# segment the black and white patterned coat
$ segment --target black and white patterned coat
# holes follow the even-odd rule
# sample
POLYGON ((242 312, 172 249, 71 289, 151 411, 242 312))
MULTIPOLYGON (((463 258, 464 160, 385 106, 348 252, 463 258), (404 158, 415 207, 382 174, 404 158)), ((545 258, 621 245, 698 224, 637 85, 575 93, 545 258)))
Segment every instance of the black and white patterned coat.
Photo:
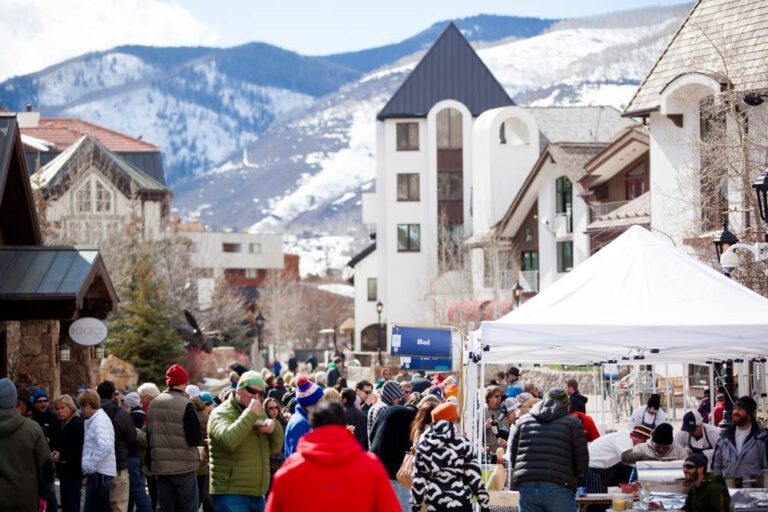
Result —
POLYGON ((416 447, 410 503, 413 511, 419 511, 422 503, 426 501, 428 512, 463 512, 472 510, 471 500, 474 495, 483 511, 488 510, 489 498, 481 479, 481 472, 476 452, 469 440, 458 432, 456 424, 443 420, 432 425, 432 429, 423 436, 416 447))

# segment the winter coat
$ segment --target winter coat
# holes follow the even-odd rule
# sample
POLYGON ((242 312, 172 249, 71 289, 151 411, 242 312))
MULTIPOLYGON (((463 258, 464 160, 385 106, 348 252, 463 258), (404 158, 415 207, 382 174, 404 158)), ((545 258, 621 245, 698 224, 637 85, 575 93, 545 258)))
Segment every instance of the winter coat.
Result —
POLYGON ((129 413, 122 409, 112 399, 103 399, 101 403, 101 407, 107 414, 112 422, 115 432, 115 444, 117 467, 118 472, 127 468, 127 458, 138 457, 136 432, 134 422, 129 413))
POLYGON ((394 480, 407 451, 411 449, 410 434, 410 426, 418 410, 412 406, 404 406, 396 405, 388 407, 373 426, 373 440, 370 446, 370 451, 377 455, 386 468, 390 478, 394 480))
POLYGON ((712 473, 708 473, 705 478, 700 487, 690 486, 685 504, 682 509, 687 512, 726 512, 730 510, 730 494, 723 478, 719 475, 712 473))
POLYGON ((308 417, 308 413, 301 405, 297 404, 294 412, 286 427, 284 441, 284 455, 286 459, 296 451, 300 438, 309 432, 311 428, 308 417))
MULTIPOLYGON (((270 482, 269 455, 277 452, 283 447, 283 430, 279 422, 275 422, 275 430, 270 434, 262 433, 255 424, 257 416, 247 408, 241 407, 233 394, 230 398, 212 411, 208 423, 210 466, 210 494, 215 495, 231 495, 262 496, 266 494, 270 482)), ((265 421, 266 417, 263 412, 258 418, 265 421)))
POLYGON ((369 444, 370 446, 373 442, 373 438, 372 431, 374 425, 378 419, 386 410, 390 406, 386 403, 380 398, 380 399, 371 406, 367 413, 367 432, 369 444))
POLYGON ((83 452, 81 462, 82 470, 85 475, 97 473, 113 477, 117 475, 115 447, 115 430, 109 417, 102 409, 98 409, 93 415, 84 421, 84 435, 83 452))
POLYGON ((84 439, 84 421, 76 412, 71 419, 61 425, 61 429, 54 439, 52 445, 52 449, 59 452, 59 460, 56 464, 56 468, 57 476, 62 479, 82 479, 83 475, 81 467, 81 463, 84 439))
POLYGON ((196 472, 200 462, 197 448, 202 442, 199 420, 194 407, 185 392, 169 387, 151 402, 147 414, 147 437, 149 448, 147 458, 150 469, 156 475, 181 475, 196 472))
POLYGON ((33 414, 32 419, 39 424, 44 434, 46 441, 50 444, 52 440, 58 433, 61 426, 61 422, 52 410, 48 410, 43 413, 39 413, 33 406, 33 414))
POLYGON ((328 425, 316 429, 301 438, 296 452, 287 460, 276 474, 266 507, 266 512, 286 512, 333 509, 348 512, 388 512, 401 510, 385 469, 374 454, 365 452, 351 433, 344 426, 328 425))
POLYGON ((522 417, 517 421, 510 458, 514 469, 512 475, 512 485, 515 490, 523 483, 533 482, 538 483, 547 482, 563 485, 575 491, 579 480, 587 469, 589 457, 584 432, 579 421, 568 415, 566 408, 557 400, 549 399, 535 405, 528 415, 522 417))
POLYGON ((489 498, 481 479, 481 472, 477 454, 470 441, 459 433, 456 424, 443 420, 436 422, 417 444, 410 501, 412 511, 418 512, 423 502, 427 502, 427 511, 432 512, 455 510, 472 510, 471 500, 475 495, 482 510, 488 510, 489 498))
POLYGON ((54 476, 54 466, 50 451, 42 430, 38 424, 21 416, 15 407, 10 409, 0 409, 0 471, 0 510, 9 511, 37 511, 39 498, 47 499, 53 490, 54 476))
POLYGON ((569 416, 575 417, 579 420, 586 437, 587 442, 590 443, 601 436, 594 421, 590 416, 584 413, 580 412, 572 412, 569 416))
POLYGON ((347 424, 355 427, 354 435, 357 439, 363 449, 367 451, 369 446, 366 430, 367 426, 367 416, 353 404, 349 404, 344 407, 345 417, 346 415, 347 424))
POLYGON ((768 434, 765 429, 753 421, 750 433, 744 443, 741 452, 737 454, 735 439, 735 431, 737 427, 733 425, 721 435, 715 447, 712 464, 712 471, 727 478, 732 477, 751 478, 752 475, 760 474, 768 469, 768 463, 766 451, 766 443, 768 443, 768 434))
POLYGON ((197 470, 197 475, 200 476, 209 474, 209 469, 208 465, 209 461, 209 450, 207 440, 207 425, 209 418, 209 413, 205 411, 205 404, 197 397, 191 399, 196 411, 197 416, 199 421, 202 440, 203 455, 197 470))

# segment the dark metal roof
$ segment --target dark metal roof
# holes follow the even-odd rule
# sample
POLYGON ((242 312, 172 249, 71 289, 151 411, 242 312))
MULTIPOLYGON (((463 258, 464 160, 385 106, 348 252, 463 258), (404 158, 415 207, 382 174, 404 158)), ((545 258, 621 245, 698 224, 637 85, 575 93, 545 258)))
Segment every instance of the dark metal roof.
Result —
POLYGON ((347 264, 348 267, 354 268, 355 265, 361 261, 370 254, 375 251, 376 247, 376 242, 367 247, 362 251, 353 257, 347 264))
POLYGON ((437 102, 448 99, 456 100, 467 106, 475 118, 488 109, 514 105, 513 101, 453 23, 450 23, 437 40, 378 115, 378 119, 394 118, 425 117, 429 111, 437 102))

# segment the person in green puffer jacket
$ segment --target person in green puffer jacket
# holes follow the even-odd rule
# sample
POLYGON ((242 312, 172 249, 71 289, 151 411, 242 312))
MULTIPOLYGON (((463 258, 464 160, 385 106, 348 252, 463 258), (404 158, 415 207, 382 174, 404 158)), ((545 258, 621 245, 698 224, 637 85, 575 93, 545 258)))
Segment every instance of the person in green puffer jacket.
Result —
POLYGON ((212 411, 208 423, 210 467, 210 493, 214 508, 218 512, 227 512, 231 510, 263 510, 270 479, 269 458, 272 453, 279 452, 283 446, 283 430, 279 422, 267 418, 262 409, 262 401, 265 395, 265 384, 261 375, 254 371, 247 371, 239 378, 236 390, 226 401, 212 411))

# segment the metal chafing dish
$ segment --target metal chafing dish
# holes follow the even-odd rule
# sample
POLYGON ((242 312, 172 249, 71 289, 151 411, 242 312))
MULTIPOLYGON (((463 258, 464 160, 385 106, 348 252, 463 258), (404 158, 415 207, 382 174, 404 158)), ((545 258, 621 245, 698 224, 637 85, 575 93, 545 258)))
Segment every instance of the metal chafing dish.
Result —
POLYGON ((687 494, 687 486, 685 482, 685 475, 683 471, 683 461, 678 460, 676 461, 640 461, 636 463, 638 481, 647 489, 652 492, 687 494))

